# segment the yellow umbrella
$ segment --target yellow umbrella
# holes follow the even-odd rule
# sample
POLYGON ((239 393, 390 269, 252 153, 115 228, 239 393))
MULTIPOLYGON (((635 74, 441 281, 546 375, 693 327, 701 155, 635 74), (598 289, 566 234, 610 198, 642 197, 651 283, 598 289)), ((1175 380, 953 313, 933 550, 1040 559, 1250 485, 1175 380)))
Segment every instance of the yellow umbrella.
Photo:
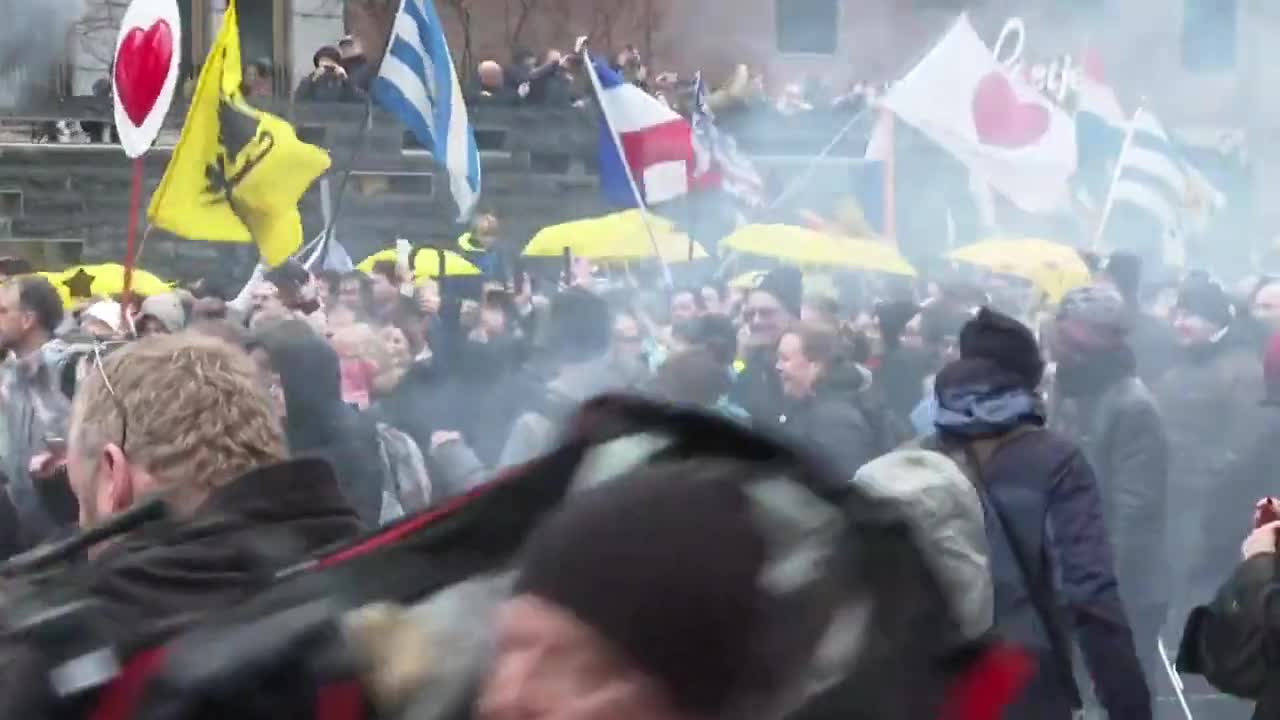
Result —
MULTIPOLYGON (((460 254, 451 250, 444 250, 445 260, 445 277, 481 275, 480 269, 460 254)), ((439 263, 437 250, 429 248, 423 248, 415 255, 414 270, 415 278, 437 277, 439 272, 439 263)), ((396 249, 385 249, 368 256, 357 265, 357 269, 366 273, 372 272, 373 266, 380 261, 396 262, 398 258, 396 249)))
MULTIPOLYGON (((124 289, 124 266, 118 263, 103 263, 105 264, 73 266, 58 274, 55 285, 62 285, 73 300, 122 294, 124 289)), ((164 294, 172 291, 174 285, 145 270, 134 267, 132 275, 132 290, 136 295, 145 296, 164 294)))
MULTIPOLYGON (((574 256, 596 260, 638 260, 655 257, 654 248, 655 242, 663 260, 669 263, 689 260, 690 237, 676 230, 674 224, 663 218, 650 214, 647 228, 639 210, 634 209, 601 217, 570 222, 544 228, 533 237, 524 250, 524 255, 532 257, 559 257, 567 247, 574 256), (650 240, 649 229, 653 232, 654 238, 650 240)), ((699 244, 693 243, 693 259, 707 258, 707 253, 699 244)))
POLYGON ((824 266, 881 272, 915 277, 916 271, 893 247, 874 241, 830 235, 801 227, 785 225, 748 225, 739 229, 721 241, 721 246, 742 252, 799 264, 824 266))
POLYGON ((965 262, 999 273, 1022 278, 1034 284, 1048 296, 1050 301, 1057 302, 1069 290, 1090 283, 1090 274, 1087 266, 1076 250, 1068 246, 1034 238, 995 238, 957 249, 946 255, 950 259, 965 262))
POLYGON ((416 279, 431 278, 439 277, 439 252, 443 252, 445 260, 444 267, 444 275, 448 277, 473 276, 483 274, 479 268, 459 253, 449 250, 438 251, 433 249, 422 249, 415 255, 414 272, 416 279))
POLYGON ((373 253, 356 265, 356 269, 367 274, 373 272, 373 267, 376 263, 385 261, 393 263, 397 263, 398 257, 396 249, 388 249, 373 253))

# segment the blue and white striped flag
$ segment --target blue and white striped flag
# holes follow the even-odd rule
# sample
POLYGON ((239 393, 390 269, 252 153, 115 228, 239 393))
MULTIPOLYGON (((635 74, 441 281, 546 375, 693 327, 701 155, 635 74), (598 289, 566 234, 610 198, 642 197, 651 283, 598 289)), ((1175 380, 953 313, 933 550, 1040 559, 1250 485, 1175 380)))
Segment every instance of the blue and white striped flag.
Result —
POLYGON ((1185 241, 1188 236, 1204 230, 1210 215, 1225 204, 1225 198, 1195 167, 1188 163, 1156 116, 1143 108, 1135 113, 1130 125, 1127 139, 1118 157, 1109 205, 1108 220, 1119 212, 1132 217, 1146 216, 1163 238, 1163 254, 1166 262, 1180 265, 1185 256, 1185 241))
POLYGON ((379 75, 372 84, 373 95, 383 107, 397 116, 448 171, 451 191, 459 210, 459 221, 469 220, 481 193, 481 166, 473 131, 439 16, 431 0, 402 0, 379 75))
POLYGON ((1133 118, 1129 139, 1117 160, 1120 165, 1116 173, 1112 201, 1113 205, 1128 204, 1138 207, 1156 218, 1168 231, 1182 228, 1184 210, 1187 206, 1189 183, 1188 170, 1159 120, 1152 113, 1140 109, 1133 118))

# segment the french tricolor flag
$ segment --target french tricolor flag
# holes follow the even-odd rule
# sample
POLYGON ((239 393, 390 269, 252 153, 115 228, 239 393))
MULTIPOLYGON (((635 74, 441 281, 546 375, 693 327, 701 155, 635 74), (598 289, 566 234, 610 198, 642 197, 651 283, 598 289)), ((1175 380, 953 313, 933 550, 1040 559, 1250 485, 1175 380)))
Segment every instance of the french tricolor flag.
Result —
POLYGON ((690 123, 666 105, 625 80, 611 68, 588 61, 586 66, 600 106, 602 117, 599 151, 599 164, 602 191, 611 203, 625 207, 636 207, 638 198, 645 205, 661 203, 688 193, 692 185, 696 167, 690 123))

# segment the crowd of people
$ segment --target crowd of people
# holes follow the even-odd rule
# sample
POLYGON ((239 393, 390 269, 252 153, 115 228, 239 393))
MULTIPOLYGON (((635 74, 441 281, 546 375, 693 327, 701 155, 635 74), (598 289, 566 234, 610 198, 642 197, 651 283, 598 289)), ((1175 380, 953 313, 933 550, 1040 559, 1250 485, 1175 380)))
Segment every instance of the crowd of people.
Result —
MULTIPOLYGON (((618 286, 579 261, 562 277, 539 277, 503 261, 485 217, 461 251, 485 271, 479 278, 418 279, 401 261, 377 262, 370 272, 310 273, 294 263, 272 270, 232 300, 199 286, 143 299, 91 298, 67 313, 58 290, 17 261, 0 262, 0 344, 9 356, 0 374, 4 502, 0 504, 0 538, 5 556, 57 542, 161 495, 174 516, 92 549, 55 574, 102 601, 121 628, 162 621, 175 633, 259 590, 254 567, 263 529, 283 565, 374 528, 460 501, 555 451, 584 402, 619 392, 716 419, 715 437, 744 433, 733 453, 777 441, 798 449, 846 488, 889 503, 907 519, 943 590, 962 639, 999 637, 1034 659, 1034 671, 1003 718, 1067 718, 1084 705, 1098 705, 1115 718, 1157 717, 1155 697, 1172 693, 1172 663, 1254 698, 1262 681, 1236 679, 1248 650, 1219 636, 1250 638, 1274 578, 1275 520, 1248 538, 1245 562, 1233 577, 1255 500, 1272 491, 1280 381, 1280 282, 1264 278, 1238 296, 1199 273, 1187 277, 1170 303, 1145 291, 1136 257, 1119 252, 1100 264, 1092 285, 1073 289, 1048 309, 1004 288, 941 279, 920 285, 919 295, 861 307, 810 291, 801 272, 781 265, 762 274, 753 288, 731 289, 715 279, 674 288, 618 286)), ((735 618, 734 575, 758 566, 734 553, 755 531, 721 514, 741 489, 733 462, 670 467, 635 456, 616 471, 617 448, 578 474, 623 478, 571 494, 515 561, 516 590, 489 628, 499 651, 473 707, 484 717, 562 716, 664 718, 718 716, 745 661, 737 651, 705 658, 693 649, 705 630, 720 650, 746 641, 745 619, 708 626, 708 601, 735 618)), ((1243 710, 1188 679, 1185 692, 1225 719, 1243 710)), ((17 671, 0 704, 32 702, 27 673, 17 671)))

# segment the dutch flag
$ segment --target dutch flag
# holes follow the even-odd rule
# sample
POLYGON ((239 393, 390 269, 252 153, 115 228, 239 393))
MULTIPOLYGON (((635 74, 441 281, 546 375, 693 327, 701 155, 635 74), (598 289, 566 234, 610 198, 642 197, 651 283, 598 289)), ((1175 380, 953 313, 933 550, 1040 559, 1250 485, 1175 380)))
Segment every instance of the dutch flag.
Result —
POLYGON ((397 116, 448 171, 452 195, 459 209, 459 221, 470 219, 481 192, 481 167, 473 131, 439 16, 431 0, 402 0, 379 75, 372 84, 373 95, 383 107, 397 116))
POLYGON ((585 64, 600 107, 602 117, 599 152, 601 188, 609 202, 622 207, 635 207, 638 199, 644 206, 665 202, 688 193, 696 171, 691 124, 665 104, 624 80, 618 73, 589 59, 585 64))

